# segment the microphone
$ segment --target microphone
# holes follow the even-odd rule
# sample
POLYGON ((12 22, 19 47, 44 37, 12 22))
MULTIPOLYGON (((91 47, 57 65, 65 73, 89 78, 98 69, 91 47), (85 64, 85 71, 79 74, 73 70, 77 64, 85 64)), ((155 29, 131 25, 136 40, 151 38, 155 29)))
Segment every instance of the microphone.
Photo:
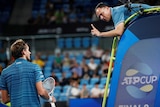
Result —
POLYGON ((131 13, 132 7, 131 9, 131 4, 130 0, 129 0, 125 3, 125 7, 128 8, 128 9, 131 13))
POLYGON ((143 9, 141 5, 138 7, 140 8, 139 13, 142 15, 144 11, 144 7, 143 9))

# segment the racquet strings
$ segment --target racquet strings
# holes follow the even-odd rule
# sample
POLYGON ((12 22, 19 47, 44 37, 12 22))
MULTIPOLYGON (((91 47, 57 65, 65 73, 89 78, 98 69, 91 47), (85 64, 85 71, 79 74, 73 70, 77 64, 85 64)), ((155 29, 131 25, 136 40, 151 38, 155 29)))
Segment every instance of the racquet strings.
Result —
POLYGON ((55 86, 55 82, 53 78, 51 77, 48 78, 43 81, 43 86, 49 94, 50 93, 53 91, 53 90, 55 86))

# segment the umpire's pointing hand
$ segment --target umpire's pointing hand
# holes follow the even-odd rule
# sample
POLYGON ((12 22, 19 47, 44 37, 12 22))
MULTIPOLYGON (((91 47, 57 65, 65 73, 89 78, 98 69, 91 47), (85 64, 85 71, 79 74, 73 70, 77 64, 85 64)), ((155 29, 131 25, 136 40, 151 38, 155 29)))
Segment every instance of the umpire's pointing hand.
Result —
POLYGON ((95 27, 92 23, 91 26, 92 28, 91 33, 91 34, 96 36, 100 36, 100 33, 98 29, 96 28, 95 27))

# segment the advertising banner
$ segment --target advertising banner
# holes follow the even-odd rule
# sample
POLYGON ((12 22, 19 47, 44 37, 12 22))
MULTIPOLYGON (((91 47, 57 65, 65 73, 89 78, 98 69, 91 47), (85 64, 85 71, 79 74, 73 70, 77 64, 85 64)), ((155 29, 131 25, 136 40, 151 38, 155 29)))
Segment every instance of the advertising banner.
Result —
POLYGON ((139 18, 128 25, 118 44, 116 55, 116 58, 114 64, 114 68, 111 80, 110 91, 107 103, 107 107, 159 107, 160 105, 160 83, 159 79, 160 71, 160 50, 159 46, 160 42, 160 29, 159 31, 160 25, 160 14, 158 13, 153 13, 139 18))
POLYGON ((116 99, 115 106, 116 107, 154 107, 155 98, 156 98, 157 89, 160 70, 160 65, 159 67, 160 61, 160 49, 158 44, 160 43, 160 38, 156 38, 154 39, 150 39, 142 40, 133 45, 127 52, 124 58, 122 63, 122 67, 119 81, 116 99))

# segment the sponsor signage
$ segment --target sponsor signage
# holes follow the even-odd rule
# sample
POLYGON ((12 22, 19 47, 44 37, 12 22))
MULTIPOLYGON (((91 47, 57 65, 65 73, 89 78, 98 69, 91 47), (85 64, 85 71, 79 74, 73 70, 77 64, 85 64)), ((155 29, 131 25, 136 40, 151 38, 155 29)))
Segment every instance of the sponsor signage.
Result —
POLYGON ((122 66, 119 82, 117 93, 117 99, 116 97, 115 107, 154 107, 154 103, 155 103, 157 89, 159 77, 160 69, 160 65, 159 67, 160 59, 159 61, 160 55, 160 49, 158 49, 159 45, 157 44, 160 42, 160 38, 155 38, 157 39, 152 39, 142 40, 137 43, 130 48, 127 52, 125 56, 123 61, 122 66))
MULTIPOLYGON (((8 25, 4 26, 3 35, 11 36, 14 35, 34 35, 51 34, 68 34, 85 33, 90 33, 91 29, 91 23, 68 23, 66 24, 61 24, 45 25, 8 25)), ((112 22, 96 21, 98 22, 93 22, 93 23, 97 29, 100 29, 98 30, 104 31, 108 30, 113 29, 113 24, 112 22)))
POLYGON ((160 71, 160 50, 159 46, 160 40, 160 30, 158 29, 160 26, 160 14, 151 14, 140 18, 136 20, 129 25, 127 27, 118 44, 116 55, 116 59, 114 63, 114 68, 111 81, 110 90, 110 91, 107 103, 107 107, 159 107, 160 105, 160 83, 159 79, 160 71))

